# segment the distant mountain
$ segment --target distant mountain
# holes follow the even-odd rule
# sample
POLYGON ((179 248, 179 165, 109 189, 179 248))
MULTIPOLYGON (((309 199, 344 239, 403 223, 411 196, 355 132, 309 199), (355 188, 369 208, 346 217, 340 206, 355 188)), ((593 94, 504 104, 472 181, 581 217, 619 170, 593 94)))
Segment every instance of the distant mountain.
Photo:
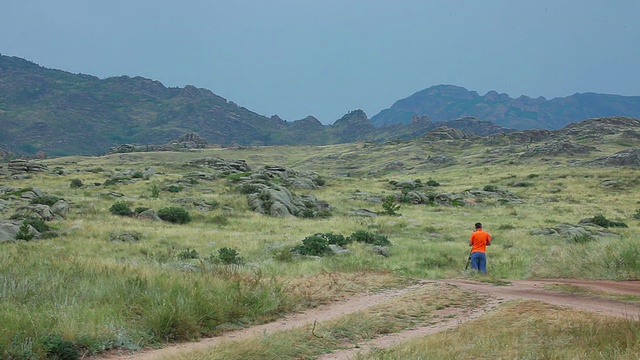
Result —
MULTIPOLYGON (((133 145, 157 145, 164 149, 168 143, 186 134, 197 134, 210 144, 223 145, 320 145, 359 141, 381 141, 417 138, 429 130, 442 125, 433 122, 426 117, 413 117, 407 124, 376 128, 362 110, 353 110, 330 125, 323 125, 312 116, 291 123, 276 116, 266 117, 239 106, 208 90, 189 86, 182 88, 168 88, 159 82, 144 78, 124 76, 102 79, 92 76, 45 68, 21 58, 0 55, 0 147, 2 154, 31 155, 42 152, 49 156, 105 154, 111 148, 126 144, 125 148, 137 148, 133 145)), ((462 129, 480 134, 511 131, 487 122, 478 123, 475 119, 474 130, 462 129)), ((472 125, 458 122, 452 122, 451 127, 472 125)))
POLYGON ((543 97, 531 98, 524 96, 514 99, 506 95, 491 91, 481 97, 477 92, 453 85, 436 85, 418 92, 393 104, 391 108, 382 111, 371 118, 372 123, 379 128, 397 124, 408 124, 414 116, 429 116, 433 122, 466 117, 490 121, 501 126, 520 130, 529 129, 559 129, 571 123, 590 118, 613 116, 621 116, 640 117, 640 96, 625 96, 589 93, 578 94, 547 100, 543 97))

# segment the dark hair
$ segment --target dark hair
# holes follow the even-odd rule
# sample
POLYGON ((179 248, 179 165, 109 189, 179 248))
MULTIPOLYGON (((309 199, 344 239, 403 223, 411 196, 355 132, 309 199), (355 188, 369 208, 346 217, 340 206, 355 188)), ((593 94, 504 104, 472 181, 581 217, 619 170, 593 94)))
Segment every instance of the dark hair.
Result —
POLYGON ((475 224, 475 228, 478 229, 482 228, 482 224, 479 222, 478 222, 475 224))

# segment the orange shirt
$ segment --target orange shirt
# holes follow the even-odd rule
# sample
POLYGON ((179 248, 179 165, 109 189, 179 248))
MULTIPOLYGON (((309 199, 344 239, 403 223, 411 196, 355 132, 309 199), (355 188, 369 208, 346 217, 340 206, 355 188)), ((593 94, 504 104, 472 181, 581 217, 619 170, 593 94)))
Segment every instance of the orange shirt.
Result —
POLYGON ((486 246, 490 245, 491 239, 490 234, 482 229, 478 229, 471 234, 469 245, 473 247, 472 248, 471 252, 479 252, 486 253, 486 246))

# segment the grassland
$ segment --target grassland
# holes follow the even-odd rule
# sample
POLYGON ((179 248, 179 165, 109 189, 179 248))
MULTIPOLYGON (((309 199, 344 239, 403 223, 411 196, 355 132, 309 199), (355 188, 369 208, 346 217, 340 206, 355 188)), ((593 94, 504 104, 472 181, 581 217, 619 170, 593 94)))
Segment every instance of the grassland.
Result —
MULTIPOLYGON (((226 330, 268 321, 284 314, 363 292, 405 286, 415 278, 444 278, 476 276, 464 271, 468 250, 467 242, 474 223, 480 220, 495 239, 488 253, 489 280, 536 278, 640 279, 640 246, 637 241, 640 173, 637 169, 582 166, 579 162, 626 148, 603 137, 596 145, 601 153, 581 157, 519 158, 524 148, 468 142, 396 142, 384 144, 361 143, 314 147, 270 147, 235 149, 210 149, 185 153, 137 153, 90 157, 69 157, 44 160, 50 171, 15 180, 0 180, 0 184, 17 188, 38 187, 71 203, 71 212, 64 219, 50 223, 61 236, 44 240, 0 243, 0 354, 7 359, 42 358, 68 345, 89 356, 113 349, 133 350, 214 335, 226 330), (253 170, 275 164, 318 173, 327 181, 324 187, 305 191, 330 204, 333 216, 326 218, 275 218, 253 213, 233 182, 223 178, 191 184, 178 193, 163 191, 154 198, 152 188, 174 183, 190 171, 208 171, 185 165, 189 160, 207 157, 246 161, 253 170), (478 200, 475 205, 449 206, 400 204, 397 216, 357 217, 350 211, 361 208, 382 212, 382 204, 366 198, 400 193, 389 182, 414 179, 438 181, 437 192, 458 193, 491 185, 517 195, 522 203, 505 203, 495 199, 478 200), (360 229, 386 235, 392 243, 389 257, 381 257, 365 244, 350 244, 348 254, 319 257, 291 256, 289 249, 314 233, 338 233, 346 236, 360 229), (210 212, 187 207, 194 220, 184 226, 113 215, 108 210, 116 201, 127 201, 132 207, 163 208, 186 196, 221 204, 210 212), (584 243, 556 236, 533 235, 535 231, 597 215, 628 224, 628 228, 607 229, 617 236, 598 237, 584 243), (102 185, 111 174, 127 169, 144 170, 150 166, 157 172, 152 176, 107 186, 102 185), (243 260, 240 265, 223 265, 215 258, 221 248, 234 248, 243 260), (140 241, 114 242, 111 235, 124 231, 140 234, 140 241), (455 159, 455 163, 444 165, 429 161, 430 157, 443 153, 455 159), (78 188, 69 187, 72 179, 80 179, 85 186, 78 188), (612 186, 602 185, 607 179, 616 181, 612 186), (65 170, 67 175, 56 175, 53 170, 65 170)), ((503 350, 498 357, 534 356, 547 353, 561 343, 531 340, 525 353, 503 350)), ((610 320, 594 319, 578 325, 577 336, 602 337, 603 347, 610 340, 590 327, 610 320)), ((611 329, 629 327, 636 345, 619 343, 619 354, 637 350, 637 324, 610 322, 611 329)), ((528 327, 510 334, 495 334, 502 343, 523 343, 528 327)), ((552 335, 563 331, 542 321, 530 320, 532 330, 538 324, 552 335)), ((508 307, 503 314, 510 322, 527 321, 509 313, 508 307)), ((393 351, 378 358, 405 358, 393 351)), ((12 209, 6 209, 1 217, 10 218, 12 209)))

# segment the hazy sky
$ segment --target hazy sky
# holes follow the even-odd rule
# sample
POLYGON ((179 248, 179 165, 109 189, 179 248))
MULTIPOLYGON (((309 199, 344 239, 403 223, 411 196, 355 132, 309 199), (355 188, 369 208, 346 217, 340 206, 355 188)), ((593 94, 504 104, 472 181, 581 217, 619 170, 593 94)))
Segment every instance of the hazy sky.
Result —
POLYGON ((512 98, 522 95, 551 98, 583 91, 640 96, 640 0, 471 0, 467 1, 351 0, 183 0, 2 0, 0 7, 0 53, 24 58, 45 67, 98 76, 102 78, 122 75, 141 76, 161 81, 165 86, 183 86, 189 84, 204 88, 263 115, 277 115, 292 122, 312 114, 325 123, 332 123, 350 110, 362 109, 371 117, 394 102, 432 85, 452 83, 483 94, 490 90, 508 93, 512 98))

